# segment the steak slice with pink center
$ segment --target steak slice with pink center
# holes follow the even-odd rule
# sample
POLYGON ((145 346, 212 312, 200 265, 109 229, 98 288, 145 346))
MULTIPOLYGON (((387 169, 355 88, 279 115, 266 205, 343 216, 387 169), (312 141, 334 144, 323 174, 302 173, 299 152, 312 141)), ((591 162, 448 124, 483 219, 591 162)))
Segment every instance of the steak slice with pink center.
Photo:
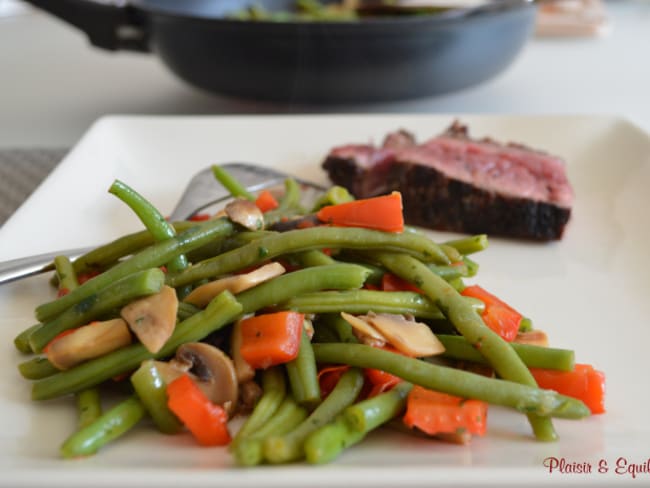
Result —
POLYGON ((397 191, 402 192, 405 218, 408 223, 435 229, 474 234, 478 233, 539 240, 553 240, 560 239, 570 218, 573 199, 573 191, 566 175, 565 164, 562 159, 518 144, 501 144, 491 139, 474 140, 469 137, 466 127, 455 122, 446 132, 419 145, 405 130, 387 135, 381 147, 354 144, 333 148, 322 165, 333 183, 346 187, 359 199, 397 191))

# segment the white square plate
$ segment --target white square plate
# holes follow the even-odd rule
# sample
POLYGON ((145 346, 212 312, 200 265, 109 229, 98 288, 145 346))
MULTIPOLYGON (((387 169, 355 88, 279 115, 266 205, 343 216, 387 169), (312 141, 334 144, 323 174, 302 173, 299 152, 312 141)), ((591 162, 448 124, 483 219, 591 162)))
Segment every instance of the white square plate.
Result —
MULTIPOLYGON (((607 413, 578 422, 555 421, 561 440, 551 444, 533 441, 524 416, 498 408, 490 409, 488 434, 466 446, 450 445, 389 432, 377 433, 330 465, 316 468, 300 464, 243 470, 233 467, 225 449, 195 447, 188 436, 165 437, 142 426, 87 460, 63 461, 58 458, 58 445, 74 428, 75 414, 70 398, 37 404, 29 401, 29 385, 15 370, 22 358, 11 345, 15 334, 33 323, 33 307, 55 296, 42 276, 0 287, 0 344, 4 344, 0 370, 0 485, 77 486, 306 486, 473 486, 481 484, 507 486, 650 483, 650 473, 630 473, 648 466, 650 440, 649 392, 646 375, 650 369, 650 340, 649 259, 646 245, 650 242, 650 141, 647 135, 623 120, 605 117, 550 117, 462 116, 474 136, 490 136, 499 140, 520 142, 565 157, 576 195, 573 217, 562 241, 542 244, 492 238, 489 249, 476 257, 482 267, 476 281, 513 305, 548 333, 552 345, 575 349, 578 362, 592 363, 607 374, 607 413), (547 468, 548 458, 562 459, 566 465, 591 466, 591 474, 569 474, 547 468)), ((453 116, 367 116, 111 117, 98 121, 62 163, 0 231, 0 260, 102 242, 140 227, 128 209, 105 191, 116 177, 138 189, 164 212, 169 211, 193 173, 215 162, 244 161, 277 167, 304 178, 324 182, 325 176, 319 165, 329 148, 343 143, 376 140, 397 127, 411 130, 421 139, 438 133, 453 121, 453 116)), ((449 237, 435 232, 434 238, 449 237)))

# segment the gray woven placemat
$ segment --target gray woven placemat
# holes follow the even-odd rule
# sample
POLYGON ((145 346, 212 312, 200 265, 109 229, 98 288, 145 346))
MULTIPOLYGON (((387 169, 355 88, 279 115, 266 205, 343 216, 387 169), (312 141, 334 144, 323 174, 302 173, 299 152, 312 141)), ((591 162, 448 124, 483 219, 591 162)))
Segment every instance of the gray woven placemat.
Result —
POLYGON ((67 149, 51 148, 45 149, 6 149, 0 150, 0 227, 6 221, 62 159, 67 152, 67 149))

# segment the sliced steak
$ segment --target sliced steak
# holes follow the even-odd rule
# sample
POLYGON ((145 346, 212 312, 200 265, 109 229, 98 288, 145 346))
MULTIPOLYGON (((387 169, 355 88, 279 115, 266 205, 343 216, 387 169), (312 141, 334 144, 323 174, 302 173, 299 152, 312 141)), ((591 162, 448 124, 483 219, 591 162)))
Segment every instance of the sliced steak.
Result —
POLYGON ((455 122, 446 132, 419 145, 408 132, 400 131, 387 135, 382 146, 352 144, 335 148, 330 152, 323 164, 332 182, 345 187, 359 199, 397 191, 402 192, 405 218, 408 223, 435 229, 467 233, 479 233, 540 240, 560 240, 571 213, 573 191, 566 175, 564 161, 557 157, 517 144, 501 144, 491 139, 474 140, 469 137, 467 127, 455 122))

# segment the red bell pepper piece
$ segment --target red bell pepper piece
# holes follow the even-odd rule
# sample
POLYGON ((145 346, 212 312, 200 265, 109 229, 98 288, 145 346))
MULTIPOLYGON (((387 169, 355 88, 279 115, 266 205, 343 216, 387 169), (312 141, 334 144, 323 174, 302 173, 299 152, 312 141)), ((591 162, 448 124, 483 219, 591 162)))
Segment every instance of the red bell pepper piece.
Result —
POLYGON ((256 206, 264 213, 274 209, 280 206, 278 202, 269 190, 263 190, 258 196, 255 201, 256 206))
POLYGON ((288 362, 294 359, 298 354, 301 335, 305 315, 295 312, 283 311, 274 313, 259 315, 244 319, 241 323, 242 344, 240 350, 242 356, 247 363, 255 369, 265 369, 271 366, 288 362))
POLYGON ((487 409, 487 402, 466 399, 426 389, 417 385, 412 388, 408 395, 406 412, 402 421, 409 427, 415 427, 429 435, 468 432, 472 434, 482 435, 486 432, 487 409))
POLYGON ((507 304, 478 285, 466 286, 461 293, 462 295, 479 299, 485 304, 485 309, 481 316, 487 326, 502 337, 506 341, 511 342, 516 338, 523 316, 507 304))
POLYGON ((220 446, 228 444, 231 439, 227 426, 227 415, 224 409, 219 405, 213 404, 187 374, 184 374, 167 385, 168 407, 175 414, 194 436, 199 444, 206 446, 220 446))
POLYGON ((382 291, 410 291, 418 293, 423 294, 422 290, 413 284, 397 276, 390 273, 385 273, 382 277, 382 291))
POLYGON ((404 224, 401 193, 394 192, 388 195, 352 201, 335 205, 325 206, 316 213, 319 221, 336 226, 355 227, 360 227, 389 232, 403 232, 404 224))
POLYGON ((531 368, 530 370, 538 385, 541 388, 554 390, 561 394, 579 399, 585 403, 590 410, 592 414, 600 414, 605 412, 604 398, 605 398, 605 377, 604 373, 595 369, 592 365, 584 364, 576 364, 574 370, 569 372, 565 371, 551 370, 536 368, 531 368))

